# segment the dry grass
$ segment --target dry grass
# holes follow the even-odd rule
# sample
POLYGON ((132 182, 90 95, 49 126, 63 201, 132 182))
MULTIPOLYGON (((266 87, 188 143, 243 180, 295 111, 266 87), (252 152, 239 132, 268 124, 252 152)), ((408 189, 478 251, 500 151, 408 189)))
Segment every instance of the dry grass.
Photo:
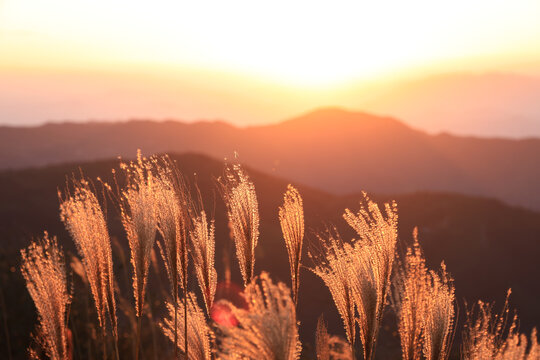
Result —
POLYGON ((291 298, 289 289, 282 283, 274 284, 267 273, 263 272, 259 277, 254 279, 245 289, 244 294, 249 306, 248 310, 236 308, 231 304, 232 312, 239 322, 237 327, 220 326, 223 337, 219 339, 220 343, 219 359, 250 359, 273 360, 291 360, 298 359, 301 351, 301 346, 298 336, 298 329, 295 306, 291 298), (260 286, 256 281, 260 280, 260 286))
POLYGON ((479 301, 476 306, 467 312, 467 323, 463 332, 462 356, 464 360, 482 360, 486 359, 503 360, 536 360, 540 358, 540 349, 535 328, 531 334, 531 343, 527 352, 528 344, 526 335, 520 335, 517 324, 519 320, 515 314, 510 320, 510 314, 508 300, 512 291, 508 290, 507 296, 503 307, 501 313, 493 313, 493 304, 491 304, 479 301))
POLYGON ((67 325, 67 313, 71 298, 68 290, 64 260, 55 238, 50 238, 46 232, 40 241, 32 243, 28 248, 21 251, 22 259, 21 271, 26 281, 27 288, 33 300, 37 310, 39 321, 37 340, 49 358, 53 360, 64 360, 71 359, 70 346, 68 341, 69 335, 67 325))
POLYGON ((315 344, 317 360, 331 360, 330 338, 331 338, 327 330, 327 327, 325 323, 322 314, 318 320, 317 324, 315 344))
POLYGON ((214 263, 215 251, 215 229, 213 221, 208 221, 206 213, 203 210, 195 221, 194 228, 191 234, 192 252, 192 256, 196 274, 203 297, 207 313, 210 314, 216 290, 217 282, 217 274, 214 263))
POLYGON ((376 203, 370 200, 364 192, 364 201, 356 215, 347 208, 343 217, 351 227, 357 232, 359 239, 353 241, 352 249, 348 250, 351 259, 350 268, 353 273, 352 278, 353 296, 358 315, 359 332, 363 347, 364 358, 368 360, 373 358, 379 330, 387 297, 390 290, 391 277, 395 254, 395 249, 397 238, 397 225, 398 219, 396 203, 384 204, 384 215, 376 203))
MULTIPOLYGON (((279 219, 289 258, 292 292, 282 283, 274 283, 264 271, 258 278, 254 275, 255 253, 259 235, 259 214, 255 187, 245 172, 237 165, 227 169, 225 177, 220 183, 241 273, 245 287, 243 295, 248 305, 248 310, 228 304, 236 326, 215 324, 216 336, 209 320, 215 298, 218 276, 215 268, 216 232, 214 222, 201 207, 194 206, 190 194, 175 165, 167 157, 146 159, 138 153, 137 161, 120 164, 127 184, 117 192, 121 218, 130 250, 135 310, 119 292, 118 303, 135 332, 135 360, 139 353, 146 284, 151 261, 159 280, 160 269, 154 247, 157 238, 170 288, 169 302, 152 297, 153 306, 165 306, 169 314, 160 324, 162 331, 174 344, 175 358, 198 359, 268 359, 291 360, 299 358, 301 351, 296 313, 299 293, 299 270, 302 263, 302 247, 304 239, 304 216, 302 199, 295 187, 289 186, 279 211, 279 219), (188 289, 188 255, 189 251, 206 312, 199 306, 197 296, 188 289), (178 321, 184 322, 184 332, 178 332, 178 321), (179 288, 183 289, 184 301, 179 300, 179 288)), ((322 242, 322 250, 315 256, 309 253, 314 262, 313 272, 320 277, 328 288, 342 320, 347 340, 329 334, 321 317, 317 326, 316 339, 317 360, 354 359, 357 333, 362 343, 364 359, 373 360, 386 302, 391 289, 391 277, 394 267, 398 217, 396 203, 385 204, 382 209, 365 195, 357 214, 347 209, 343 217, 359 237, 345 243, 335 230, 317 238, 322 242)), ((394 279, 394 295, 403 359, 448 360, 455 330, 455 303, 454 284, 443 263, 438 271, 428 270, 415 232, 415 239, 394 279)), ((90 287, 98 315, 99 323, 105 334, 108 320, 114 339, 118 338, 111 242, 104 213, 92 187, 85 179, 72 182, 72 190, 60 195, 60 216, 74 241, 83 262, 73 259, 72 266, 90 287)), ((22 272, 39 317, 37 341, 50 359, 71 359, 71 333, 67 327, 68 309, 71 300, 66 281, 65 266, 56 241, 45 234, 44 238, 22 251, 22 272)), ((529 340, 518 331, 516 316, 509 322, 507 301, 501 314, 493 315, 492 305, 481 302, 467 314, 469 319, 463 335, 462 357, 466 360, 531 360, 540 358, 540 346, 534 329, 529 340)), ((155 308, 147 307, 150 330, 153 337, 155 308)), ((39 358, 41 352, 31 348, 30 358, 39 358)), ((115 239, 119 257, 123 259, 122 247, 115 239)), ((104 345, 103 358, 109 355, 104 345)), ((127 282, 130 276, 125 269, 127 282)))
POLYGON ((394 296, 394 302, 398 319, 398 328, 400 337, 402 353, 402 359, 407 360, 420 359, 423 352, 423 319, 426 309, 429 295, 428 290, 428 271, 416 235, 416 228, 415 230, 415 241, 412 248, 408 248, 402 267, 398 269, 394 282, 394 286, 396 290, 394 296))
POLYGON ((129 163, 122 163, 121 167, 127 178, 127 184, 120 194, 120 200, 121 218, 129 244, 131 255, 130 259, 133 269, 133 287, 136 313, 138 321, 135 350, 135 360, 139 359, 140 337, 144 305, 145 293, 151 254, 156 237, 158 222, 158 213, 157 202, 158 185, 157 180, 152 172, 152 163, 138 152, 137 161, 129 163))
POLYGON ((442 262, 441 267, 440 274, 430 270, 430 277, 428 280, 428 287, 426 296, 428 301, 423 318, 424 344, 423 352, 426 360, 447 360, 449 357, 454 335, 455 321, 455 291, 453 281, 447 273, 445 264, 442 262))
POLYGON ((317 360, 350 360, 353 358, 349 344, 342 338, 337 336, 333 336, 328 333, 327 328, 322 315, 321 315, 318 320, 316 332, 316 339, 315 343, 317 360))
POLYGON ((103 331, 103 338, 107 337, 107 318, 116 345, 118 338, 118 332, 114 286, 114 279, 111 243, 104 214, 97 198, 92 190, 88 181, 84 179, 78 180, 73 179, 73 193, 67 190, 63 197, 59 194, 61 200, 60 209, 60 216, 75 243, 82 260, 86 280, 90 286, 98 316, 99 324, 103 331))
POLYGON ((298 295, 300 280, 299 275, 302 253, 302 247, 304 235, 304 215, 302 199, 297 189, 289 184, 287 190, 284 196, 284 201, 283 206, 279 208, 279 215, 280 223, 288 254, 291 274, 291 280, 293 300, 296 305, 298 304, 298 295))
POLYGON ((404 264, 397 270, 394 282, 394 302, 398 318, 398 328, 401 342, 402 356, 404 360, 420 359, 423 353, 426 360, 444 360, 448 359, 453 338, 453 329, 455 313, 454 305, 455 299, 452 281, 446 271, 444 262, 441 266, 441 274, 428 270, 418 240, 416 227, 413 234, 414 242, 412 247, 407 249, 404 264))
POLYGON ((220 181, 222 188, 223 197, 227 208, 228 219, 232 229, 232 234, 235 242, 236 252, 245 287, 251 282, 254 273, 255 255, 255 249, 258 241, 259 233, 259 220, 258 203, 254 185, 240 166, 237 164, 230 168, 226 169, 225 178, 220 181))
POLYGON ((346 335, 354 354, 354 347, 356 331, 355 314, 355 307, 353 291, 353 285, 355 274, 352 265, 352 247, 348 244, 344 244, 339 237, 330 235, 325 245, 324 252, 325 255, 313 256, 310 252, 310 255, 316 264, 312 271, 322 279, 329 290, 343 322, 346 335))
MULTIPOLYGON (((187 304, 187 312, 189 316, 187 320, 188 327, 187 336, 187 340, 184 338, 185 334, 181 332, 179 334, 178 349, 185 354, 186 351, 185 344, 189 343, 189 353, 187 358, 190 360, 210 360, 212 352, 212 343, 213 333, 209 325, 207 324, 205 315, 202 309, 197 305, 197 301, 194 293, 189 293, 187 304)), ((162 331, 174 344, 175 340, 175 326, 174 319, 175 313, 184 314, 184 304, 180 303, 175 311, 175 307, 172 303, 167 303, 168 315, 160 324, 162 331)), ((184 322, 185 318, 181 315, 180 321, 184 322)))

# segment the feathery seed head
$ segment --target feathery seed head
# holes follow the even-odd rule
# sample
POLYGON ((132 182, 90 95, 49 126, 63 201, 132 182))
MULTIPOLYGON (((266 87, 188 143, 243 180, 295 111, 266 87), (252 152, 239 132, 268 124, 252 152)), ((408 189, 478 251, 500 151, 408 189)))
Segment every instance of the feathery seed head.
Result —
POLYGON ((291 273, 293 299, 296 305, 298 302, 299 280, 299 272, 301 263, 302 251, 302 247, 304 235, 304 212, 302 199, 297 189, 289 184, 287 190, 284 196, 284 201, 283 206, 279 208, 279 215, 280 223, 286 246, 288 254, 291 273))
POLYGON ((72 300, 68 290, 64 259, 55 237, 50 238, 45 231, 43 238, 37 242, 32 242, 28 248, 21 250, 22 260, 21 271, 26 282, 27 288, 33 300, 37 310, 39 320, 38 335, 41 345, 48 356, 53 360, 67 360, 69 356, 69 351, 67 321, 67 309, 72 300))
POLYGON ((121 213, 122 221, 129 242, 131 254, 131 261, 134 271, 133 282, 136 310, 139 318, 142 314, 143 304, 151 252, 155 239, 158 219, 157 214, 157 188, 156 179, 152 171, 152 163, 141 155, 139 150, 136 162, 122 163, 121 167, 127 175, 127 184, 121 195, 121 213))
MULTIPOLYGON (((196 297, 193 293, 189 293, 187 300, 187 312, 189 315, 187 318, 187 341, 189 349, 188 360, 211 360, 211 344, 213 337, 213 333, 207 323, 203 310, 198 306, 196 297)), ((168 316, 159 324, 163 332, 174 344, 175 338, 175 309, 173 303, 167 303, 168 316)), ((178 338, 177 345, 179 350, 185 353, 185 336, 184 332, 178 332, 178 338)), ((178 321, 182 323, 185 321, 184 314, 184 304, 180 302, 177 306, 176 312, 180 317, 178 321)))
POLYGON ((358 314, 359 331, 363 346, 365 356, 368 360, 372 358, 387 296, 389 292, 397 238, 397 227, 398 221, 397 206, 395 202, 384 204, 384 215, 376 203, 369 199, 364 192, 364 201, 356 215, 348 209, 345 210, 344 219, 357 233, 360 239, 354 240, 346 251, 350 260, 349 268, 351 272, 352 290, 354 301, 358 314))
POLYGON ((254 185, 251 181, 248 176, 238 164, 235 164, 232 169, 227 166, 225 177, 221 182, 223 196, 227 209, 228 218, 232 228, 232 234, 235 242, 237 258, 238 258, 241 272, 245 286, 250 283, 253 276, 255 259, 255 249, 258 241, 259 233, 259 218, 258 203, 254 185))
POLYGON ((221 343, 219 358, 224 359, 251 359, 274 360, 291 360, 298 359, 301 349, 299 340, 295 306, 291 298, 289 289, 282 283, 274 284, 267 273, 263 272, 259 277, 260 285, 255 277, 246 288, 244 294, 249 306, 248 310, 237 308, 231 304, 231 309, 238 322, 238 327, 219 326, 224 337, 220 339, 221 343))
POLYGON ((82 262, 86 277, 91 289, 97 311, 99 323, 103 330, 106 331, 106 319, 110 319, 113 335, 117 337, 116 312, 116 307, 114 293, 114 279, 111 244, 104 214, 97 198, 88 181, 84 179, 78 180, 73 179, 73 194, 66 190, 64 198, 60 195, 60 217, 71 235, 82 258, 82 262))
POLYGON ((215 230, 214 221, 208 221, 205 211, 201 211, 200 216, 195 219, 194 224, 194 228, 191 234, 192 255, 195 266, 196 275, 202 292, 207 312, 209 314, 212 307, 217 285, 217 274, 214 263, 215 253, 215 230))

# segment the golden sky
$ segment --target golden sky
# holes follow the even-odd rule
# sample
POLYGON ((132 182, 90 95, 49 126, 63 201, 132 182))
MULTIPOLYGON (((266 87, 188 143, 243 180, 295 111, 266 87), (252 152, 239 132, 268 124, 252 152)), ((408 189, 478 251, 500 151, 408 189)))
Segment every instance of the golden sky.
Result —
MULTIPOLYGON (((109 85, 115 95, 121 92, 122 84, 131 91, 138 81, 150 82, 151 91, 164 93, 165 102, 174 102, 174 95, 199 93, 199 98, 190 101, 188 114, 177 113, 182 109, 167 112, 150 108, 140 111, 103 111, 102 118, 110 116, 211 116, 208 108, 219 101, 218 96, 233 97, 243 92, 232 107, 247 103, 254 97, 268 97, 279 94, 280 101, 293 95, 312 98, 306 105, 326 99, 338 105, 340 101, 334 90, 360 83, 371 84, 379 80, 456 71, 535 70, 540 58, 540 0, 454 0, 450 1, 420 0, 338 1, 291 0, 257 1, 249 0, 207 1, 155 0, 151 1, 117 0, 0 0, 0 76, 4 77, 2 88, 8 79, 15 92, 30 88, 38 106, 45 101, 36 88, 44 86, 61 101, 75 86, 78 97, 109 85)), ((214 117, 229 115, 217 105, 214 117)), ((57 118, 61 113, 48 114, 45 108, 43 118, 57 118)), ((17 116, 14 111, 0 114, 2 123, 6 116, 17 116)), ((297 99, 296 110, 305 103, 297 99)), ((128 95, 118 99, 130 103, 128 95)), ((274 107, 277 100, 269 101, 269 108, 274 107)), ((244 117, 257 115, 248 111, 244 117)), ((95 111, 86 116, 99 116, 95 111)), ((138 96, 146 96, 142 88, 138 96)))

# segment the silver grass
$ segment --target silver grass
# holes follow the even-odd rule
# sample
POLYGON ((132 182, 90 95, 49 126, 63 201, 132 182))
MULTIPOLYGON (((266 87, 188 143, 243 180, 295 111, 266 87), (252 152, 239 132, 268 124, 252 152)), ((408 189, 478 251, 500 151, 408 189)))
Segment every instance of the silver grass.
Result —
POLYGON ((158 221, 157 210, 157 183, 152 171, 152 165, 139 151, 136 162, 120 164, 127 177, 127 186, 122 190, 120 205, 122 223, 128 239, 131 255, 130 260, 133 267, 133 287, 136 313, 138 320, 135 351, 135 360, 139 359, 140 338, 146 285, 152 249, 155 241, 158 221))
POLYGON ((255 249, 258 241, 259 233, 259 218, 258 203, 254 185, 250 180, 248 176, 238 164, 226 169, 225 179, 221 181, 223 196, 227 209, 228 217, 235 243, 237 257, 239 262, 241 272, 245 286, 250 283, 253 277, 255 260, 255 249))
POLYGON ((53 360, 66 360, 71 358, 68 342, 67 313, 68 307, 71 302, 71 297, 68 291, 66 273, 64 260, 55 238, 50 238, 46 232, 39 242, 32 242, 29 247, 21 251, 22 258, 21 271, 26 282, 27 288, 33 300, 37 310, 39 320, 38 335, 42 346, 48 357, 53 360))
POLYGON ((191 232, 192 256, 196 274, 203 297, 208 315, 212 307, 217 285, 217 274, 214 263, 215 253, 215 229, 213 220, 209 222, 205 211, 201 211, 200 215, 195 219, 193 231, 191 232))
POLYGON ((430 275, 428 279, 428 286, 426 295, 427 303, 423 317, 423 323, 424 343, 423 352, 426 360, 447 360, 450 354, 454 333, 455 311, 455 293, 453 281, 446 272, 444 261, 441 265, 440 274, 430 270, 430 275))
POLYGON ((136 307, 136 312, 138 317, 142 316, 145 290, 150 262, 151 251, 155 241, 158 221, 156 193, 157 187, 156 180, 151 171, 151 166, 147 159, 138 152, 137 161, 126 164, 121 164, 121 168, 125 171, 127 178, 127 187, 122 191, 121 212, 122 222, 127 235, 131 253, 131 263, 134 271, 133 280, 134 295, 136 307))
POLYGON ((400 338, 402 354, 402 360, 409 360, 420 359, 422 355, 424 314, 426 311, 429 294, 428 289, 429 273, 417 239, 417 231, 415 228, 414 235, 414 242, 413 246, 408 248, 404 262, 396 272, 394 283, 395 292, 393 300, 398 320, 398 330, 400 338))
POLYGON ((453 329, 455 313, 454 305, 455 301, 454 288, 451 279, 447 273, 445 265, 441 263, 441 270, 440 274, 433 271, 429 271, 425 264, 425 260, 418 242, 418 231, 416 227, 413 232, 414 240, 413 246, 407 249, 404 263, 396 272, 394 283, 395 292, 394 297, 394 303, 398 317, 398 323, 403 359, 420 359, 423 353, 426 360, 444 360, 448 358, 453 338, 453 329))
POLYGON ((397 238, 397 225, 398 219, 396 202, 384 204, 384 215, 376 203, 370 200, 364 192, 364 203, 357 214, 352 213, 349 209, 345 210, 344 218, 351 227, 357 232, 359 239, 354 241, 351 250, 351 270, 355 273, 353 277, 353 296, 358 315, 359 332, 363 347, 365 360, 373 359, 378 334, 386 301, 390 288, 392 269, 395 256, 395 249, 397 238))
MULTIPOLYGON (((178 333, 179 338, 177 343, 178 349, 185 354, 185 343, 189 343, 189 353, 187 358, 190 360, 210 360, 212 353, 212 346, 213 333, 211 329, 207 324, 205 315, 202 309, 198 305, 194 293, 189 293, 187 304, 187 313, 189 313, 187 320, 188 327, 187 336, 187 341, 183 332, 178 333)), ((185 307, 183 303, 179 303, 176 310, 173 304, 167 302, 168 316, 159 324, 163 332, 174 344, 175 338, 175 325, 174 318, 176 313, 180 315, 180 321, 184 322, 185 307)))
MULTIPOLYGON (((178 303, 178 283, 184 291, 184 301, 187 301, 188 253, 188 226, 191 203, 189 197, 188 191, 175 165, 168 157, 164 156, 160 158, 151 158, 151 164, 156 175, 156 207, 158 228, 162 241, 157 243, 165 265, 169 281, 173 303, 178 303)), ((184 338, 187 339, 187 320, 184 320, 184 338)), ((177 339, 177 316, 175 312, 175 344, 177 339)), ((177 347, 175 346, 175 357, 178 358, 177 347)), ((185 308, 184 318, 187 319, 187 308, 185 308)), ((185 342, 186 352, 189 345, 185 342)))
POLYGON ((349 360, 353 359, 350 347, 346 340, 340 337, 331 335, 328 332, 322 314, 318 320, 316 332, 316 352, 317 360, 349 360))
POLYGON ((355 274, 352 265, 353 261, 351 257, 353 248, 348 244, 344 244, 340 238, 330 235, 328 240, 325 244, 325 255, 316 257, 309 253, 315 263, 315 267, 311 270, 322 279, 329 290, 343 322, 347 339, 351 345, 351 349, 354 349, 356 329, 355 318, 355 307, 353 291, 353 285, 355 274))
POLYGON ((286 246, 288 252, 291 275, 291 282, 293 299, 296 305, 298 304, 298 295, 300 279, 299 278, 299 272, 301 263, 302 251, 302 247, 304 235, 304 219, 303 202, 298 190, 289 184, 287 190, 284 196, 284 201, 283 206, 279 208, 279 215, 280 223, 286 246))
POLYGON ((118 339, 117 329, 116 306, 114 292, 114 280, 111 244, 106 222, 102 209, 96 196, 90 187, 89 181, 83 180, 73 182, 73 193, 66 192, 65 198, 61 197, 60 216, 75 243, 82 260, 84 271, 92 293, 97 311, 99 323, 103 330, 105 337, 107 333, 106 326, 106 319, 110 322, 113 338, 118 339))
POLYGON ((508 299, 511 292, 509 289, 501 314, 493 314, 493 305, 479 301, 476 306, 467 312, 467 322, 463 333, 462 356, 463 360, 482 360, 486 359, 501 360, 526 360, 539 359, 540 351, 536 331, 534 328, 531 334, 530 345, 528 347, 527 336, 518 333, 518 319, 515 314, 509 322, 509 314, 508 299))
POLYGON ((291 298, 289 289, 282 283, 274 284, 267 273, 263 272, 259 277, 260 286, 257 282, 257 277, 246 287, 244 294, 249 307, 248 311, 231 306, 232 312, 238 321, 238 327, 231 327, 223 325, 218 326, 224 336, 220 339, 221 343, 219 359, 246 359, 269 360, 291 360, 298 359, 301 351, 301 345, 299 340, 295 306, 291 298))
POLYGON ((323 316, 321 315, 318 320, 317 324, 316 333, 316 339, 315 344, 317 360, 330 360, 330 351, 331 353, 330 344, 330 336, 327 330, 326 324, 325 324, 323 316))

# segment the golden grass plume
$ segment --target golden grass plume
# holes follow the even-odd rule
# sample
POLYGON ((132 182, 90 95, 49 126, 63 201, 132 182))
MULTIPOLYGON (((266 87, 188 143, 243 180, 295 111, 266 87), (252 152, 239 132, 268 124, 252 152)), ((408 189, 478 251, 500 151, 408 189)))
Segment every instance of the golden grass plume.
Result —
POLYGON ((355 214, 346 208, 344 218, 351 227, 357 232, 359 239, 352 242, 352 249, 348 250, 351 260, 349 265, 354 276, 351 276, 353 281, 353 295, 358 315, 359 332, 363 347, 365 359, 369 360, 373 358, 379 330, 387 297, 390 291, 391 277, 395 254, 398 221, 397 206, 395 202, 384 204, 384 213, 380 210, 379 206, 364 193, 364 200, 359 211, 355 214))
POLYGON ((232 229, 232 233, 235 243, 237 256, 245 287, 250 283, 254 273, 255 255, 255 249, 257 245, 259 234, 259 216, 258 203, 254 185, 239 164, 235 164, 232 168, 226 167, 225 177, 220 181, 224 200, 227 208, 228 219, 232 229))
POLYGON ((250 359, 273 360, 293 360, 299 358, 301 347, 299 339, 295 306, 291 298, 290 291, 284 283, 274 284, 267 273, 263 272, 258 278, 254 278, 244 291, 245 298, 249 306, 248 310, 240 309, 231 305, 232 312, 238 321, 238 327, 231 327, 223 325, 219 327, 224 336, 220 340, 220 348, 219 359, 250 359))
POLYGON ((510 314, 508 302, 511 290, 508 290, 507 296, 501 313, 493 313, 493 303, 487 303, 480 301, 467 312, 467 322, 462 336, 463 340, 462 345, 462 356, 464 360, 481 360, 485 359, 504 360, 535 360, 540 358, 540 349, 535 328, 531 334, 531 343, 527 352, 528 344, 526 335, 519 335, 517 314, 510 318, 510 314))
POLYGON ((191 232, 192 256, 195 267, 195 271, 202 294, 208 315, 212 307, 217 285, 217 274, 214 263, 215 259, 215 230, 214 221, 208 221, 207 216, 205 211, 201 211, 200 215, 195 219, 193 232, 191 232))
MULTIPOLYGON (((187 312, 189 316, 187 320, 188 327, 187 336, 187 341, 183 332, 178 333, 179 338, 177 343, 179 350, 185 353, 185 347, 186 341, 189 345, 189 349, 188 360, 210 360, 212 353, 212 345, 213 333, 206 321, 205 315, 202 309, 198 306, 196 298, 193 293, 189 293, 187 303, 187 312)), ((175 323, 174 321, 175 313, 180 314, 180 323, 185 321, 184 315, 185 311, 183 303, 179 303, 176 310, 172 303, 167 303, 168 315, 160 324, 162 331, 174 344, 175 338, 175 323)))
POLYGON ((39 320, 38 331, 38 340, 49 358, 53 360, 62 360, 71 359, 68 341, 67 314, 71 298, 68 289, 64 259, 55 237, 50 238, 45 231, 44 237, 37 242, 32 242, 28 248, 21 250, 22 260, 21 269, 28 290, 33 300, 37 310, 39 320))
POLYGON ((106 320, 109 320, 113 336, 117 339, 117 327, 116 306, 114 292, 114 280, 111 242, 104 214, 100 204, 88 181, 84 179, 78 180, 73 179, 73 191, 66 190, 65 195, 58 194, 61 200, 60 207, 60 216, 75 243, 82 260, 83 268, 93 296, 98 316, 99 324, 106 334, 106 320))
POLYGON ((291 274, 291 280, 293 301, 298 305, 298 294, 300 281, 299 277, 299 273, 301 262, 304 233, 304 214, 302 197, 296 188, 289 184, 287 190, 284 196, 284 201, 283 206, 279 208, 279 215, 280 223, 288 254, 291 274))

